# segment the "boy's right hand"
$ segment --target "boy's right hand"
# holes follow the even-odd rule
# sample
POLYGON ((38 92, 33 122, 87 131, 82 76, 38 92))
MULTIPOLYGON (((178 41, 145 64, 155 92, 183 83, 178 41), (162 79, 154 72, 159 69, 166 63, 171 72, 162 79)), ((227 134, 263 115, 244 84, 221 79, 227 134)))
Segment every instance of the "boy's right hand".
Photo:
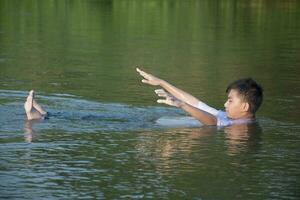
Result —
POLYGON ((143 78, 142 82, 150 85, 155 85, 153 86, 161 85, 159 84, 163 81, 162 80, 156 77, 151 74, 149 74, 143 71, 138 68, 136 68, 136 70, 144 79, 143 78))
POLYGON ((183 103, 183 102, 173 96, 164 90, 162 89, 158 89, 154 91, 156 92, 155 93, 160 97, 164 97, 166 99, 159 99, 158 98, 157 103, 163 103, 171 106, 180 107, 183 103))

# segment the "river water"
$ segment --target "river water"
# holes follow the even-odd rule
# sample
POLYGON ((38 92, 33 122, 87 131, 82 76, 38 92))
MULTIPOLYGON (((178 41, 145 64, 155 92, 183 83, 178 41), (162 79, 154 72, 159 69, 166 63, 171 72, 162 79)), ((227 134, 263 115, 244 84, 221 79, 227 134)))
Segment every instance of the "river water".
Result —
POLYGON ((34 0, 22 1, 0 0, 0 199, 300 199, 300 178, 300 106, 300 2, 295 0, 249 1, 185 0, 130 0, 84 1, 34 0), (212 106, 222 110, 226 99, 225 90, 230 81, 243 77, 252 77, 264 87, 264 102, 257 114, 257 124, 226 127, 203 126, 178 109, 157 104, 154 92, 155 87, 143 85, 135 69, 137 65, 187 91, 212 106), (48 120, 26 122, 23 106, 26 97, 30 89, 35 89, 37 101, 51 114, 48 120))

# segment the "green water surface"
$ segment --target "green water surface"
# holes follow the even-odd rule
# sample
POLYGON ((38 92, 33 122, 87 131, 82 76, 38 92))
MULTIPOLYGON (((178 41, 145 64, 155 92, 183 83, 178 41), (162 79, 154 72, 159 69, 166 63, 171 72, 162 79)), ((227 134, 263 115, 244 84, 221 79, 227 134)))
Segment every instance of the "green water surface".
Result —
POLYGON ((67 0, 0 0, 0 198, 7 199, 223 199, 299 199, 300 131, 300 0, 251 0, 247 1, 229 0, 67 0), (165 115, 185 115, 176 109, 157 105, 153 87, 143 85, 135 69, 137 65, 189 92, 210 105, 222 110, 226 98, 225 89, 230 82, 238 78, 252 77, 263 86, 265 93, 263 105, 257 114, 259 125, 250 126, 218 128, 214 127, 182 128, 157 127, 154 120, 165 115), (24 122, 23 102, 29 89, 37 90, 37 97, 47 109, 57 114, 47 121, 29 125, 24 122))

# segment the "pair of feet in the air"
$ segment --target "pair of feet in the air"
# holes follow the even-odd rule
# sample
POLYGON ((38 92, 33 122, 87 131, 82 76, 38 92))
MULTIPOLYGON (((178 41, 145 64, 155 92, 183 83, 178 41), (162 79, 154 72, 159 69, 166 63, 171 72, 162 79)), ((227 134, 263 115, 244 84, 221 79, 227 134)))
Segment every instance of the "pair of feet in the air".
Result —
POLYGON ((43 119, 47 114, 47 112, 43 110, 41 106, 38 104, 34 98, 34 91, 32 90, 30 91, 25 103, 24 102, 24 106, 27 117, 28 120, 41 119, 43 119))

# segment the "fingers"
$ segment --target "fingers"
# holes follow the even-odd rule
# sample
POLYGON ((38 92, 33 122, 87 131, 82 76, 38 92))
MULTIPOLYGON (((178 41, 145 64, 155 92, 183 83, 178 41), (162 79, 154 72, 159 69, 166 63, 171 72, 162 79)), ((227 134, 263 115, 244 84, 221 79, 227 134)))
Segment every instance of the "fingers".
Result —
POLYGON ((137 66, 136 71, 140 73, 141 72, 142 72, 137 66))
POLYGON ((167 92, 163 89, 157 89, 155 90, 154 90, 156 94, 160 94, 165 93, 167 92))
POLYGON ((164 103, 169 105, 172 104, 172 103, 175 99, 169 96, 165 97, 165 99, 158 99, 157 102, 160 103, 164 103))
POLYGON ((168 99, 159 99, 158 98, 157 103, 162 103, 170 106, 174 106, 177 107, 175 102, 173 100, 166 98, 168 99))
POLYGON ((166 99, 159 99, 158 98, 157 103, 161 103, 168 104, 166 99))
POLYGON ((181 103, 181 101, 172 96, 167 94, 168 95, 164 98, 166 99, 159 99, 158 98, 157 103, 161 103, 166 104, 172 106, 179 107, 181 103))
POLYGON ((142 82, 148 84, 150 84, 148 80, 144 79, 143 78, 142 82))
POLYGON ((31 90, 29 93, 30 96, 34 97, 34 90, 31 90))
POLYGON ((142 76, 146 79, 150 79, 151 77, 151 75, 143 71, 138 68, 136 68, 136 71, 142 76))
POLYGON ((171 95, 169 93, 162 89, 159 89, 155 90, 155 93, 160 97, 171 97, 171 95))
POLYGON ((138 73, 143 74, 147 74, 147 73, 137 67, 136 70, 138 73))
POLYGON ((136 71, 145 79, 141 81, 144 83, 146 83, 150 85, 159 85, 160 83, 160 79, 154 76, 143 71, 138 68, 136 68, 136 71))
POLYGON ((139 74, 143 76, 147 75, 148 74, 138 68, 136 68, 136 70, 139 74))

